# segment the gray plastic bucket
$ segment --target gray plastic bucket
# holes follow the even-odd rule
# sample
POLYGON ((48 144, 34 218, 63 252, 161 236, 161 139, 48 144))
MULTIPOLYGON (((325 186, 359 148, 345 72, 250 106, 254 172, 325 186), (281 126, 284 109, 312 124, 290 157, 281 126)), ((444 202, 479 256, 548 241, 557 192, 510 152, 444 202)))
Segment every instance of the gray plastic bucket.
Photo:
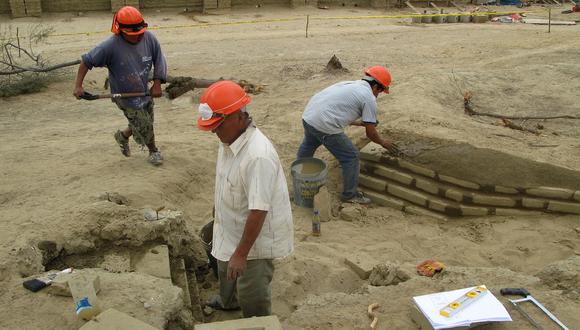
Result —
POLYGON ((293 162, 291 166, 291 172, 294 190, 294 202, 299 206, 311 208, 313 207, 314 196, 318 193, 320 187, 321 187, 325 184, 328 173, 327 163, 320 159, 314 158, 303 158, 293 162))

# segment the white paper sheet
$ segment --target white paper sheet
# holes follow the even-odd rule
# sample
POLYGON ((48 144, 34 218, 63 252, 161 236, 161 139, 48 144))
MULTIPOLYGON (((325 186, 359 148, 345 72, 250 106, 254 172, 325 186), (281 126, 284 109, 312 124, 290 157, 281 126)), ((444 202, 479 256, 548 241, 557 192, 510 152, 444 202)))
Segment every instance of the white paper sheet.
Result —
POLYGON ((503 322, 512 321, 510 315, 498 299, 490 292, 487 293, 477 300, 453 316, 451 317, 444 317, 438 312, 448 304, 464 295, 475 287, 461 289, 419 296, 413 298, 417 306, 429 320, 434 329, 444 329, 456 327, 467 326, 473 323, 486 322, 503 322))

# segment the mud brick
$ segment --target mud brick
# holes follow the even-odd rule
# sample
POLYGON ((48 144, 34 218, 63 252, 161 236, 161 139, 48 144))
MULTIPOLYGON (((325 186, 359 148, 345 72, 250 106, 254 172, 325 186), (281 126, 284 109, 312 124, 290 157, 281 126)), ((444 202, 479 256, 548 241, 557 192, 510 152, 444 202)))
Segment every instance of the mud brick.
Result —
POLYGON ((574 200, 579 201, 580 201, 580 191, 576 191, 573 196, 574 200))
POLYGON ((414 179, 411 175, 398 171, 395 169, 390 168, 383 166, 376 166, 374 172, 375 175, 381 176, 406 185, 411 185, 414 179))
POLYGON ((388 196, 367 190, 363 190, 364 194, 368 197, 375 203, 379 205, 393 208, 402 211, 404 207, 406 204, 405 202, 399 199, 388 196))
POLYGON ((271 316, 255 317, 243 319, 239 319, 226 321, 208 323, 200 324, 196 324, 194 330, 264 330, 281 330, 283 329, 279 320, 277 316, 271 316))
POLYGON ((427 196, 420 192, 415 191, 411 189, 398 186, 394 184, 389 184, 387 188, 388 193, 400 198, 419 205, 423 206, 427 206, 427 196))
MULTIPOLYGON (((222 9, 225 8, 231 8, 231 0, 218 0, 218 8, 222 9)), ((302 0, 303 5, 304 4, 304 0, 302 0)))
POLYGON ((423 179, 418 178, 417 180, 416 178, 415 184, 416 188, 422 190, 431 194, 437 195, 439 190, 439 186, 434 182, 423 179))
POLYGON ((114 12, 118 11, 121 7, 126 6, 132 6, 136 8, 139 8, 139 0, 111 0, 111 11, 114 12))
POLYGON ((410 162, 399 158, 398 163, 400 167, 408 170, 414 173, 426 176, 431 178, 435 178, 437 176, 436 175, 435 171, 410 162))
POLYGON ((370 4, 372 8, 380 9, 384 9, 387 8, 387 4, 385 0, 371 0, 371 2, 370 4))
POLYGON ((131 260, 132 268, 137 272, 148 274, 157 277, 170 280, 171 276, 169 258, 169 254, 167 245, 159 245, 149 249, 144 253, 136 254, 132 256, 131 260))
POLYGON ((567 202, 553 201, 549 201, 548 206, 548 210, 553 211, 565 213, 580 214, 580 203, 567 202))
POLYGON ((446 197, 453 200, 458 202, 462 202, 464 197, 464 194, 460 191, 452 188, 445 191, 445 197, 446 197))
POLYGON ((461 205, 460 208, 461 212, 463 216, 484 216, 489 214, 489 209, 484 207, 476 207, 461 205))
POLYGON ((570 199, 574 194, 576 192, 571 190, 562 188, 544 187, 539 187, 535 188, 530 188, 526 189, 526 193, 530 195, 541 197, 549 198, 566 199, 570 199))
POLYGON ((453 202, 437 198, 429 198, 428 203, 428 207, 429 209, 444 213, 448 215, 455 216, 461 215, 461 212, 459 208, 459 205, 453 202))
POLYGON ((387 185, 385 182, 375 178, 368 176, 364 175, 360 175, 359 178, 359 184, 360 184, 365 187, 373 189, 377 191, 385 191, 387 185))
POLYGON ((509 208, 496 208, 495 211, 495 215, 502 216, 523 216, 538 215, 543 214, 540 212, 535 212, 530 210, 526 210, 509 208))
POLYGON ((72 297, 72 296, 68 282, 70 279, 80 272, 84 274, 88 280, 92 280, 95 291, 97 294, 101 291, 100 277, 96 274, 82 270, 75 270, 71 273, 59 274, 45 290, 49 294, 53 295, 62 296, 72 297))
POLYGON ((497 196, 489 195, 477 194, 473 194, 473 203, 483 205, 487 205, 505 207, 513 207, 517 204, 516 200, 510 197, 497 196))
POLYGON ((522 203, 523 207, 528 208, 537 208, 544 209, 548 206, 548 201, 546 200, 525 197, 522 199, 522 203))
POLYGON ((429 210, 422 207, 417 206, 413 205, 409 205, 404 208, 404 212, 415 215, 419 215, 428 216, 437 219, 444 220, 448 220, 446 216, 429 210))
POLYGON ((101 313, 81 327, 80 330, 121 330, 128 329, 151 330, 158 330, 158 329, 146 323, 121 312, 111 308, 101 313))
POLYGON ((381 162, 382 150, 385 149, 381 146, 375 143, 371 142, 372 143, 369 143, 364 147, 360 150, 360 158, 366 160, 377 162, 381 162))
POLYGON ((363 280, 368 279, 372 270, 379 262, 365 254, 363 255, 356 255, 348 256, 344 259, 344 263, 349 267, 363 280))
POLYGON ((463 188, 478 190, 481 188, 479 184, 460 179, 445 175, 439 174, 438 176, 440 181, 451 184, 456 185, 463 188))
POLYGON ((503 186, 494 186, 494 191, 498 193, 513 194, 518 194, 519 192, 516 188, 503 186))

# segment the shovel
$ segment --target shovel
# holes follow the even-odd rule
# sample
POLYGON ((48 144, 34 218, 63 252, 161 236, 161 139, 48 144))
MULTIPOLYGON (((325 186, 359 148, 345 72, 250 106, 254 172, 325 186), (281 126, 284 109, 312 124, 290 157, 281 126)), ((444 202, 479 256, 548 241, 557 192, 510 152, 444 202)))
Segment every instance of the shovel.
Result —
POLYGON ((108 94, 92 94, 85 91, 80 97, 82 99, 92 101, 92 100, 105 99, 112 99, 112 100, 124 98, 141 97, 150 95, 149 93, 141 92, 122 93, 108 94))

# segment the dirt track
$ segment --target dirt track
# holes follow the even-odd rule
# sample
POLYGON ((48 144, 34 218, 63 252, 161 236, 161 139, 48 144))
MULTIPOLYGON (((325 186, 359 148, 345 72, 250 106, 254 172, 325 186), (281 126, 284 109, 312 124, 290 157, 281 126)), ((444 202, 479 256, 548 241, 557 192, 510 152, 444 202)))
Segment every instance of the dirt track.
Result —
MULTIPOLYGON (((167 28, 154 30, 168 59, 170 74, 207 78, 232 77, 267 84, 267 92, 253 97, 249 109, 256 123, 275 144, 286 169, 290 166, 302 137, 301 112, 314 92, 340 80, 358 79, 365 67, 378 64, 390 66, 394 81, 390 95, 379 97, 381 132, 401 136, 408 132, 427 138, 437 138, 504 152, 580 172, 579 121, 555 120, 543 122, 545 134, 537 136, 491 124, 496 122, 464 116, 461 90, 470 89, 475 95, 473 102, 481 111, 507 114, 536 115, 577 114, 580 85, 577 55, 580 51, 578 26, 553 26, 549 35, 546 27, 520 24, 482 24, 410 25, 406 19, 338 20, 311 20, 309 38, 304 38, 304 20, 233 25, 169 28, 173 26, 301 16, 348 16, 381 14, 385 12, 345 8, 322 11, 315 9, 254 8, 215 15, 196 16, 196 21, 174 12, 144 12, 151 26, 167 28), (323 72, 327 61, 334 53, 351 72, 332 76, 323 72)), ((82 253, 92 247, 83 243, 97 234, 89 231, 125 214, 98 201, 97 195, 115 191, 127 197, 132 211, 161 205, 184 212, 188 229, 193 233, 208 221, 212 206, 215 159, 218 139, 193 127, 200 90, 171 101, 160 99, 156 102, 156 135, 167 162, 160 168, 151 167, 133 142, 133 157, 122 158, 111 135, 126 122, 114 105, 106 101, 83 102, 72 98, 73 71, 60 82, 53 84, 45 92, 0 100, 0 213, 0 288, 0 328, 42 329, 75 329, 79 326, 65 300, 28 293, 20 286, 22 273, 33 274, 41 265, 37 259, 24 260, 26 248, 42 240, 52 240, 65 247, 66 253, 82 253), (36 315, 27 307, 37 305, 36 315)), ((550 263, 580 254, 578 216, 490 217, 444 222, 378 207, 360 208, 355 222, 337 221, 322 224, 322 238, 309 237, 310 213, 295 207, 296 254, 280 263, 274 279, 274 311, 289 329, 365 329, 367 304, 379 301, 379 329, 412 329, 408 303, 413 295, 485 284, 496 294, 502 286, 524 286, 571 328, 580 325, 578 279, 566 295, 534 276, 550 263), (371 287, 343 264, 344 256, 357 251, 377 260, 413 265, 432 257, 450 265, 449 274, 433 280, 414 276, 408 281, 392 287, 371 287)), ((74 60, 109 35, 104 33, 51 36, 42 51, 50 59, 74 60)), ((107 31, 111 19, 106 13, 91 13, 83 17, 61 14, 42 18, 43 24, 53 25, 57 33, 107 31)), ((326 151, 319 151, 318 155, 331 163, 330 192, 336 194, 340 189, 338 165, 326 151)), ((100 93, 106 74, 105 70, 92 70, 86 80, 85 89, 100 93)), ((513 311, 514 324, 488 326, 492 329, 532 329, 525 319, 513 311)), ((347 131, 359 145, 365 133, 356 127, 347 131)), ((36 19, 9 21, 23 27, 36 19)), ((125 302, 115 300, 112 307, 123 310, 125 302)), ((236 315, 217 314, 214 319, 230 318, 236 315)))

